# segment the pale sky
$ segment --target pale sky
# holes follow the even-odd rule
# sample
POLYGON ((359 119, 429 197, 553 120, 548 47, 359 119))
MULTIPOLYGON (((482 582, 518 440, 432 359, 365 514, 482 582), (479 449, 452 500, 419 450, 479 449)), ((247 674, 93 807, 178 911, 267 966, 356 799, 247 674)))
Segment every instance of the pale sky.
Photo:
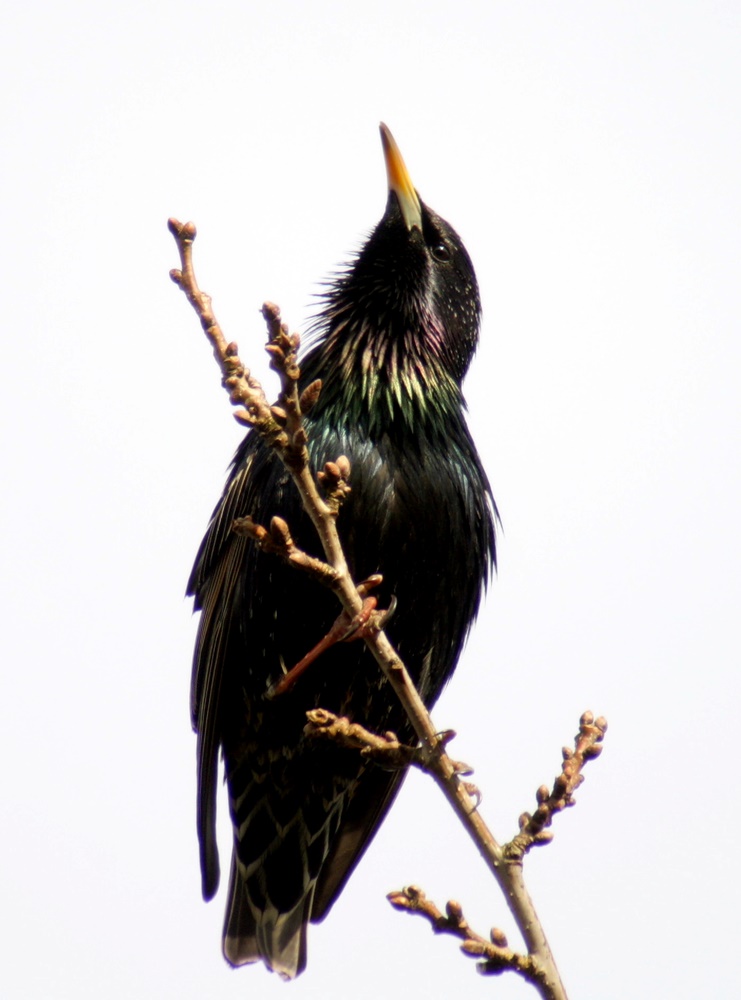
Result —
POLYGON ((518 943, 502 898, 432 782, 415 773, 330 917, 310 931, 308 970, 289 987, 260 967, 231 971, 219 953, 225 888, 209 906, 201 901, 195 826, 195 743, 187 712, 194 623, 184 591, 189 569, 240 435, 198 323, 167 274, 178 263, 166 217, 195 220, 198 277, 246 362, 264 372, 260 304, 272 298, 293 328, 306 325, 319 284, 380 218, 387 197, 377 121, 390 124, 422 198, 460 231, 477 269, 485 309, 481 346, 466 384, 471 426, 501 510, 500 571, 452 683, 433 713, 437 726, 459 730, 453 753, 474 765, 485 817, 501 841, 510 838, 539 785, 551 781, 585 707, 607 716, 610 726, 603 758, 588 767, 576 808, 556 820, 554 842, 526 860, 526 877, 572 1000, 730 996, 738 983, 738 770, 740 543, 739 272, 741 261, 741 7, 731 2, 377 2, 367 7, 345 3, 66 2, 7 4, 0 21, 4 361, 1 387, 3 664, 0 683, 3 819, 0 834, 0 994, 15 1000, 143 1000, 464 997, 524 1000, 537 994, 514 976, 483 980, 451 939, 434 937, 425 923, 390 910, 384 894, 412 882, 440 903, 456 897, 477 930, 501 925, 518 943))

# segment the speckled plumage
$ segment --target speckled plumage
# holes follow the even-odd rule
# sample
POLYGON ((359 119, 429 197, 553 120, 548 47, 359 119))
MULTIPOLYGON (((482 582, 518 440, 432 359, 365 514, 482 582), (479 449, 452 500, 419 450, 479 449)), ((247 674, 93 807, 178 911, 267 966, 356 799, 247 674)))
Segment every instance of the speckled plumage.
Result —
MULTIPOLYGON (((219 748, 223 754, 235 837, 224 936, 225 957, 234 965, 260 960, 289 979, 306 966, 306 923, 324 918, 395 797, 403 776, 364 763, 356 752, 304 739, 305 710, 319 706, 348 716, 373 730, 393 729, 406 739, 412 735, 402 710, 362 642, 337 645, 324 654, 291 691, 269 702, 263 694, 327 632, 340 611, 334 595, 230 530, 235 517, 249 515, 262 524, 277 514, 286 519, 299 546, 319 556, 320 544, 283 466, 257 435, 249 433, 238 451, 227 484, 199 552, 188 588, 202 612, 195 654, 192 689, 193 724, 198 734, 199 781, 198 818, 204 898, 213 896, 220 880, 214 830, 219 748)), ((351 460, 351 491, 337 525, 356 580, 380 571, 385 579, 378 593, 381 608, 395 595, 399 606, 387 629, 429 706, 435 701, 455 666, 495 557, 493 499, 464 419, 461 385, 477 342, 480 308, 475 275, 464 246, 451 227, 413 196, 391 183, 386 213, 355 259, 328 290, 311 348, 302 363, 302 386, 321 377, 324 389, 306 421, 313 468, 344 454, 351 460)), ((387 159, 399 153, 384 135, 387 159)))

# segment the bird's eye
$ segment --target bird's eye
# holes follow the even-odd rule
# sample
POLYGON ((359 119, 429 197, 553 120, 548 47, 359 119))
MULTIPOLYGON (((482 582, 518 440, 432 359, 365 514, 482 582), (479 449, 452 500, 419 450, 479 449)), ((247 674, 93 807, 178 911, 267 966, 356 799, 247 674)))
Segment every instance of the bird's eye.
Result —
POLYGON ((451 253, 448 247, 444 243, 440 242, 434 245, 433 244, 431 251, 434 258, 441 262, 449 261, 451 258, 451 253))

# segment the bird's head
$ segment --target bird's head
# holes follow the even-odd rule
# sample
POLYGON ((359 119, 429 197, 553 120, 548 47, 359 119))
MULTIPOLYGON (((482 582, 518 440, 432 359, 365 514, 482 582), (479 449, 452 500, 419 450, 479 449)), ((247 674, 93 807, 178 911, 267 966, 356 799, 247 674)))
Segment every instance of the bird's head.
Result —
POLYGON ((388 182, 388 198, 385 213, 347 270, 330 286, 320 324, 317 362, 324 368, 325 393, 353 396, 354 409, 362 405, 393 418, 400 415, 412 421, 417 415, 461 407, 461 384, 477 344, 481 303, 472 263, 456 231, 420 200, 391 131, 382 123, 381 132, 388 182), (331 385, 330 378, 341 380, 345 389, 331 385))

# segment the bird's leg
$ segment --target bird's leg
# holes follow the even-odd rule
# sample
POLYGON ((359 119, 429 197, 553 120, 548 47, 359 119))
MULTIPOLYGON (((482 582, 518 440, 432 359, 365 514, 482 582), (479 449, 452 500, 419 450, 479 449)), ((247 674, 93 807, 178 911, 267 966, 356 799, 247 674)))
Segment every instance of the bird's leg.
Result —
MULTIPOLYGON (((341 641, 352 631, 357 627, 355 620, 348 621, 348 615, 343 611, 329 631, 311 650, 280 679, 271 685, 266 693, 266 698, 271 699, 283 694, 291 689, 299 678, 320 655, 336 643, 341 641)), ((375 598, 368 598, 367 601, 372 601, 375 607, 375 598)))
POLYGON ((374 618, 374 613, 377 606, 377 597, 366 596, 361 611, 351 618, 343 611, 326 635, 294 666, 281 678, 269 687, 266 696, 269 700, 289 691, 299 678, 320 655, 336 643, 361 638, 371 630, 377 631, 378 627, 374 618))
POLYGON ((380 574, 373 574, 358 585, 358 593, 363 599, 363 607, 352 619, 345 611, 338 617, 329 631, 301 660, 268 688, 265 698, 272 699, 292 689, 298 679, 321 654, 338 642, 348 642, 364 638, 383 629, 397 607, 397 597, 392 596, 388 610, 377 612, 377 598, 369 595, 370 591, 378 587, 384 579, 380 574))

